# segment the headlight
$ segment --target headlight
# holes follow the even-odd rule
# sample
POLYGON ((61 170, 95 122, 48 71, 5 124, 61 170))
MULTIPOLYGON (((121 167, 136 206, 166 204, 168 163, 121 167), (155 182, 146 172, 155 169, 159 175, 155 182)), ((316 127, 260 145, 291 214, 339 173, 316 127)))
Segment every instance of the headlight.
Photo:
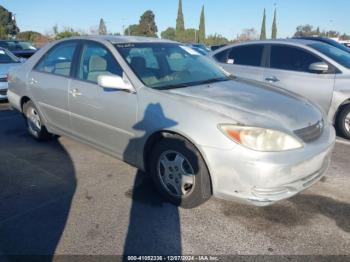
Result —
POLYGON ((303 144, 297 139, 290 135, 284 133, 280 131, 270 129, 254 127, 239 126, 233 125, 226 125, 222 124, 224 125, 219 125, 219 129, 227 136, 234 141, 244 146, 257 151, 271 152, 278 151, 283 151, 295 149, 303 147, 303 144))

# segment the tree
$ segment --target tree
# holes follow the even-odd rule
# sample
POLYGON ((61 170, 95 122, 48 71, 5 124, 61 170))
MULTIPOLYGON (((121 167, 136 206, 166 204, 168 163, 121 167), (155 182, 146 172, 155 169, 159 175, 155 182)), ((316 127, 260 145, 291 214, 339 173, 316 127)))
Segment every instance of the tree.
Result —
POLYGON ((206 37, 205 26, 205 15, 204 6, 203 4, 201 13, 200 18, 200 20, 198 36, 198 42, 203 43, 204 43, 206 37))
POLYGON ((237 41, 243 41, 256 40, 258 38, 257 33, 257 31, 253 28, 249 28, 247 29, 243 29, 242 33, 241 34, 237 36, 237 41))
POLYGON ((320 35, 320 28, 318 26, 315 33, 317 34, 315 35, 320 35))
POLYGON ((141 35, 139 26, 138 24, 134 24, 129 26, 124 30, 124 35, 140 36, 141 35))
POLYGON ((154 13, 150 10, 148 10, 140 17, 139 26, 139 31, 142 36, 155 37, 157 37, 158 28, 155 22, 155 17, 154 13))
POLYGON ((0 25, 0 38, 2 39, 6 39, 7 37, 6 28, 5 27, 0 25))
POLYGON ((277 16, 276 12, 276 8, 275 7, 274 13, 274 17, 272 27, 272 32, 271 37, 272 39, 276 39, 277 37, 277 24, 276 19, 277 19, 276 15, 277 16))
POLYGON ((59 32, 57 24, 53 27, 54 37, 57 41, 59 39, 66 38, 76 36, 82 35, 77 31, 76 31, 72 28, 68 27, 64 28, 64 30, 59 32))
POLYGON ((341 37, 341 33, 335 30, 327 30, 329 31, 322 30, 322 32, 318 26, 315 31, 314 28, 312 25, 308 24, 304 25, 299 25, 296 29, 296 31, 294 35, 295 37, 310 36, 317 36, 333 38, 337 38, 341 37))
POLYGON ((101 18, 100 20, 99 27, 99 31, 98 29, 99 35, 105 35, 107 34, 107 30, 105 22, 103 18, 101 18))
POLYGON ((328 30, 330 31, 323 32, 321 35, 326 37, 333 38, 338 38, 340 35, 340 33, 334 30, 328 30))
POLYGON ((165 31, 161 32, 161 38, 171 40, 176 40, 175 28, 171 27, 168 27, 165 31))
POLYGON ((53 26, 53 31, 54 35, 56 35, 60 32, 58 30, 58 25, 57 24, 53 26))
POLYGON ((345 34, 343 34, 340 36, 340 40, 346 40, 344 41, 350 40, 350 35, 348 35, 344 33, 345 34))
POLYGON ((318 28, 318 34, 313 30, 313 26, 308 24, 304 25, 301 25, 297 26, 296 31, 297 32, 293 35, 296 37, 306 36, 319 35, 320 32, 318 28))
POLYGON ((266 38, 266 11, 264 7, 263 18, 261 29, 260 40, 265 40, 266 38))
POLYGON ((17 39, 29 41, 35 42, 36 40, 37 39, 43 37, 43 35, 41 33, 33 31, 23 31, 25 32, 21 32, 17 34, 17 39))
POLYGON ((40 47, 41 47, 49 42, 51 40, 46 36, 45 36, 38 32, 32 31, 26 31, 18 33, 16 38, 20 40, 28 41, 33 42, 35 46, 40 47))
POLYGON ((178 41, 190 43, 197 42, 198 36, 198 30, 194 28, 187 28, 189 29, 185 29, 185 31, 181 33, 181 34, 178 39, 178 36, 176 36, 176 40, 178 41))
POLYGON ((185 31, 184 18, 182 8, 182 0, 179 0, 178 13, 176 23, 176 35, 180 35, 185 31))
POLYGON ((209 35, 206 37, 205 44, 209 46, 213 45, 226 44, 229 42, 228 39, 219 34, 212 34, 214 35, 209 35))
POLYGON ((5 31, 5 37, 7 37, 7 35, 11 35, 13 36, 17 34, 20 31, 16 23, 16 21, 14 15, 2 6, 0 6, 0 27, 2 27, 2 31, 5 31))

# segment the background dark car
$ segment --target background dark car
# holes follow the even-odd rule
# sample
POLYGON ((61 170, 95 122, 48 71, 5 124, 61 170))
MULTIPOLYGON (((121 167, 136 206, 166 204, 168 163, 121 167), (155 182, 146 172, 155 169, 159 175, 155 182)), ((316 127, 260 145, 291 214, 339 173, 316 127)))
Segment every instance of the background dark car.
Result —
POLYGON ((10 51, 15 55, 18 57, 24 58, 28 58, 32 56, 38 49, 35 47, 34 47, 32 43, 27 41, 13 40, 0 40, 0 47, 2 47, 10 51))
POLYGON ((350 53, 350 48, 332 39, 324 37, 315 37, 309 36, 311 37, 306 36, 304 37, 297 37, 293 39, 311 40, 316 41, 317 41, 329 44, 340 49, 349 53, 350 53))

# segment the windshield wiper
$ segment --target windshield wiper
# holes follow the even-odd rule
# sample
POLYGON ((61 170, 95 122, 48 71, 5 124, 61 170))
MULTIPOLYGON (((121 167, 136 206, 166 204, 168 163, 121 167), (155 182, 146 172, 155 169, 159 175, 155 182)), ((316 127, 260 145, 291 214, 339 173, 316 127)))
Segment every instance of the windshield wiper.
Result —
POLYGON ((206 80, 200 81, 197 82, 198 85, 203 84, 208 84, 218 82, 226 81, 230 80, 230 78, 222 77, 218 78, 215 78, 206 80))
POLYGON ((162 86, 158 87, 154 87, 157 89, 161 89, 161 90, 165 89, 169 89, 182 88, 191 86, 193 84, 188 83, 185 83, 181 84, 177 84, 162 86))
POLYGON ((162 90, 165 89, 171 89, 182 88, 199 85, 207 84, 224 81, 228 81, 231 80, 230 78, 222 77, 218 78, 216 78, 200 81, 185 83, 169 85, 164 86, 154 87, 154 88, 162 90))

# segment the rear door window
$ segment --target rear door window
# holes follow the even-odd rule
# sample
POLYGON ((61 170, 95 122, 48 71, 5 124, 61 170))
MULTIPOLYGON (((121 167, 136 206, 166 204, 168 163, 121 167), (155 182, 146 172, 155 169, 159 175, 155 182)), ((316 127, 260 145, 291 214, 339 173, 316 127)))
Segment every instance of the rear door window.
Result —
POLYGON ((35 70, 42 72, 69 77, 75 51, 77 46, 77 42, 73 42, 66 42, 59 44, 51 49, 42 59, 35 67, 35 70))

